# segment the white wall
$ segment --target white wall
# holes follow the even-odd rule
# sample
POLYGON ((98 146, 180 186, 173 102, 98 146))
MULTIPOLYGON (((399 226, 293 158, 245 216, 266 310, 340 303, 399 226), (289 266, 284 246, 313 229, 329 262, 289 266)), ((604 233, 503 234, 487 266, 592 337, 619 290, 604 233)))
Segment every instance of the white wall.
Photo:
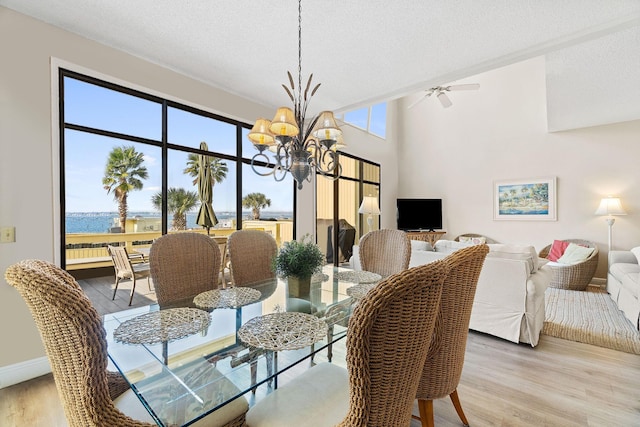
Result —
POLYGON ((544 57, 539 57, 466 79, 456 83, 480 83, 480 90, 449 93, 454 106, 443 109, 438 100, 429 98, 411 109, 405 108, 417 99, 416 95, 401 100, 399 131, 399 195, 403 197, 443 197, 444 228, 449 239, 464 233, 480 233, 501 242, 525 243, 534 245, 538 251, 555 239, 580 238, 597 242, 601 253, 597 277, 606 277, 607 229, 604 218, 593 215, 601 198, 608 195, 620 196, 629 215, 617 218, 613 231, 614 248, 625 249, 640 245, 640 225, 637 220, 640 209, 640 170, 637 166, 640 155, 640 120, 558 133, 548 133, 546 125, 545 66, 544 57), (557 176, 557 221, 493 221, 493 180, 557 176))
MULTIPOLYGON (((57 179, 58 175, 56 135, 58 123, 51 119, 55 112, 52 108, 51 58, 72 64, 76 71, 96 72, 96 77, 115 81, 229 117, 248 122, 272 114, 272 110, 180 75, 176 73, 17 13, 9 9, 0 7, 0 125, 0 226, 16 226, 16 243, 0 244, 0 272, 19 260, 33 258, 54 261, 58 258, 58 220, 57 179)), ((29 361, 43 360, 44 352, 36 327, 26 306, 16 290, 7 285, 2 274, 0 278, 0 349, 0 387, 7 386, 6 377, 19 378, 23 370, 36 372, 29 361)), ((394 147, 389 144, 369 149, 369 139, 361 134, 351 140, 345 137, 349 146, 347 151, 381 163, 383 172, 395 170, 395 155, 388 154, 394 147)), ((299 235, 313 232, 315 213, 311 184, 307 184, 298 198, 299 235)), ((394 176, 387 187, 390 195, 396 193, 394 176)))

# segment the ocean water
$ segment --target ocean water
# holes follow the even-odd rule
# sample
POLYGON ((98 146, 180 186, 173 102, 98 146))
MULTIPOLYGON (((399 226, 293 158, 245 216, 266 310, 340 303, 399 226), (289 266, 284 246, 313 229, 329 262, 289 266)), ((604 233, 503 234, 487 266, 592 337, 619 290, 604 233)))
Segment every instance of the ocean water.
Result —
MULTIPOLYGON (((66 233, 107 233, 110 227, 117 225, 118 212, 70 212, 65 215, 65 223, 66 233)), ((272 218, 279 219, 292 219, 292 212, 279 212, 261 211, 261 219, 268 219, 272 218)), ((139 216, 146 218, 161 218, 160 212, 129 212, 128 218, 139 216)), ((197 212, 187 213, 187 228, 201 228, 196 223, 197 212)), ((235 219, 235 212, 215 212, 219 221, 227 219, 235 219)), ((250 212, 243 212, 243 219, 250 219, 250 212)), ((169 224, 171 220, 170 215, 169 224)))

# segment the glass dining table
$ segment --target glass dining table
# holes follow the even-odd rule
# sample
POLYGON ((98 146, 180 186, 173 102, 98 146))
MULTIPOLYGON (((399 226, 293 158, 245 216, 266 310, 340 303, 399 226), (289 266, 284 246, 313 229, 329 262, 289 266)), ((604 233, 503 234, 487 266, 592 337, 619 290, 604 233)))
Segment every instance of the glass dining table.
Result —
POLYGON ((175 302, 165 308, 155 304, 104 315, 104 325, 107 336, 109 358, 159 425, 187 425, 261 387, 276 388, 279 375, 345 337, 349 318, 356 298, 350 295, 354 287, 371 286, 378 278, 367 272, 358 273, 344 268, 325 266, 322 273, 314 275, 309 291, 290 290, 286 280, 274 279, 243 287, 211 290, 189 299, 175 302))

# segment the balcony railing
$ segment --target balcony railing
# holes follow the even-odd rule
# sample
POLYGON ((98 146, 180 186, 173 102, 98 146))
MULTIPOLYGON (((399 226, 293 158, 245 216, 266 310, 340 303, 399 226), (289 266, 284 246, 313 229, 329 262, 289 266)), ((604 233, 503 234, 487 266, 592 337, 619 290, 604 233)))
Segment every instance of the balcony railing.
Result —
MULTIPOLYGON (((161 233, 157 231, 146 231, 142 232, 110 233, 80 233, 66 234, 66 270, 79 270, 104 267, 108 267, 112 265, 111 259, 107 251, 107 246, 115 244, 126 247, 128 252, 133 253, 138 249, 150 247, 154 239, 160 237, 161 233)), ((293 239, 293 221, 276 221, 244 220, 243 229, 259 229, 273 235, 279 248, 285 242, 293 239)), ((212 228, 209 236, 227 236, 237 230, 232 228, 212 228)), ((187 231, 207 234, 206 230, 202 228, 187 231)))

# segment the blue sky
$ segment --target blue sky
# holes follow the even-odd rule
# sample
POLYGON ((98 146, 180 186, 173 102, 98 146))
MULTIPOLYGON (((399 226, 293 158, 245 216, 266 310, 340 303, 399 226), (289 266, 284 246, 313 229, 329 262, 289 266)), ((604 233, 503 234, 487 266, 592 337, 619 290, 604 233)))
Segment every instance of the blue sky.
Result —
MULTIPOLYGON (((70 130, 65 131, 66 212, 90 212, 117 211, 117 205, 112 196, 104 190, 101 182, 109 152, 116 146, 133 145, 137 151, 144 153, 145 163, 149 175, 142 190, 131 192, 128 199, 129 211, 154 211, 150 198, 161 190, 161 151, 158 147, 70 130)), ((161 140, 161 106, 156 103, 112 91, 66 77, 65 82, 65 122, 72 123, 157 140, 161 140)), ((235 126, 178 110, 170 109, 168 119, 168 138, 172 143, 198 148, 201 141, 207 141, 210 150, 233 155, 235 151, 235 126)), ((292 211, 293 189, 289 175, 283 182, 276 182, 271 176, 259 177, 245 164, 243 172, 243 193, 262 192, 271 200, 271 207, 265 211, 292 211)), ((213 204, 216 211, 235 211, 236 193, 236 164, 228 161, 229 172, 224 182, 215 185, 213 204)), ((197 187, 192 184, 192 178, 182 173, 187 161, 187 153, 174 150, 168 154, 169 186, 197 192, 197 187)), ((246 130, 242 149, 251 156, 257 152, 246 138, 246 130)))

